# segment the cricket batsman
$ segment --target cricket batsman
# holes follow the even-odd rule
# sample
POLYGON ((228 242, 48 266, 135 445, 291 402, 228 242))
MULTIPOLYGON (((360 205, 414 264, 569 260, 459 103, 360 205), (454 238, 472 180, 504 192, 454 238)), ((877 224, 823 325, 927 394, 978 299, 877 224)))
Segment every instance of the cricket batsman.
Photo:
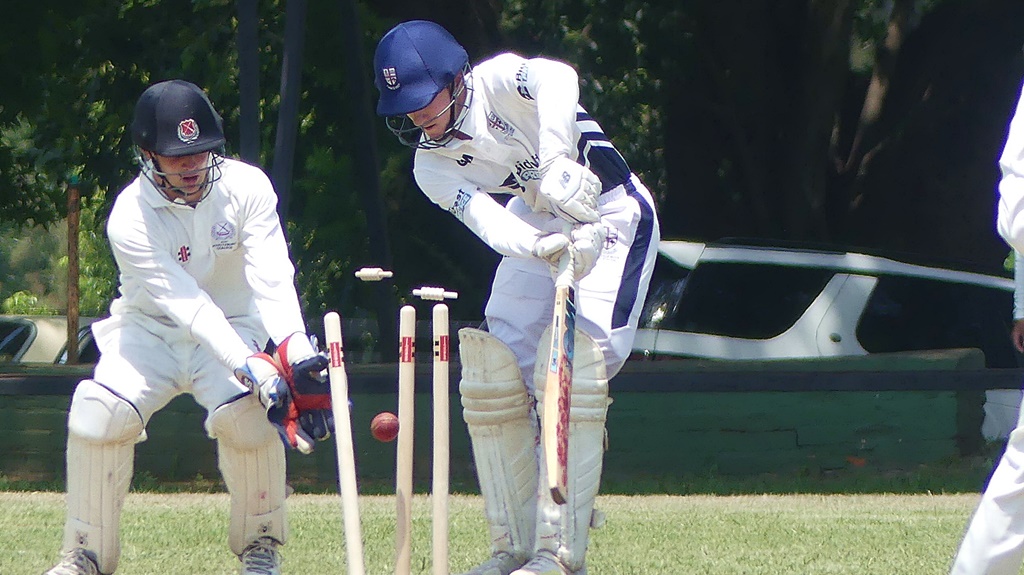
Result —
POLYGON ((460 390, 492 543, 490 556, 469 575, 582 574, 604 451, 609 379, 618 372, 630 352, 654 264, 660 232, 654 200, 595 121, 580 105, 577 71, 563 62, 504 53, 471 67, 466 50, 440 25, 427 21, 408 21, 395 26, 379 41, 374 58, 375 84, 379 92, 377 111, 401 142, 416 149, 414 175, 420 190, 502 256, 485 310, 486 330, 460 330, 460 353, 463 370, 460 390), (554 299, 553 268, 568 250, 573 254, 577 282, 576 357, 572 390, 567 503, 558 506, 539 484, 544 465, 539 453, 539 420, 547 365, 536 357, 547 352, 554 299), (513 194, 504 207, 489 194, 513 194))

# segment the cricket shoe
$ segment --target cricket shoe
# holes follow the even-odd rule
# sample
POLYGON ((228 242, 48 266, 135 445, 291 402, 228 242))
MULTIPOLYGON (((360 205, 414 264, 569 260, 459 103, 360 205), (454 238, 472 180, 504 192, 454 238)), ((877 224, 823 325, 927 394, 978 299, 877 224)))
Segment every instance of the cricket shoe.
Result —
POLYGON ((462 574, 463 575, 509 575, 524 565, 525 560, 507 552, 499 551, 494 554, 491 558, 482 564, 462 574))
POLYGON ((279 544, 275 539, 268 537, 262 537, 245 548, 240 557, 242 564, 241 575, 280 575, 281 556, 278 550, 279 544))
POLYGON ((60 563, 44 573, 44 575, 101 575, 96 562, 90 553, 81 548, 76 548, 65 553, 60 563))
POLYGON ((542 551, 519 569, 509 575, 586 575, 586 566, 584 566, 578 571, 570 571, 556 558, 549 553, 542 551))

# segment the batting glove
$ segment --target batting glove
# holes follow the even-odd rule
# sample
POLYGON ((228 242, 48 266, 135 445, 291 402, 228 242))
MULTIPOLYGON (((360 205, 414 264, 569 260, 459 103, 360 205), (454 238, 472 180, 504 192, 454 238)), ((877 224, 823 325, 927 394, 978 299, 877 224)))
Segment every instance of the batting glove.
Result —
POLYGON ((279 420, 285 432, 284 437, 287 444, 305 453, 312 452, 314 440, 324 440, 330 437, 334 430, 334 425, 329 384, 326 372, 328 361, 326 355, 317 351, 311 339, 300 331, 286 338, 277 348, 275 355, 281 366, 282 375, 289 392, 289 400, 267 412, 269 417, 279 420))
POLYGON ((553 271, 557 271, 559 262, 562 256, 571 244, 570 238, 564 234, 560 233, 552 233, 538 237, 531 251, 534 256, 544 260, 551 267, 553 271))
POLYGON ((570 249, 574 252, 575 277, 577 281, 589 274, 599 258, 602 252, 607 233, 607 228, 598 222, 597 224, 585 224, 571 231, 572 244, 570 249))
POLYGON ((597 176, 587 168, 563 156, 555 159, 540 182, 539 195, 545 198, 555 214, 570 222, 579 224, 597 222, 599 218, 597 207, 597 200, 601 190, 601 183, 597 176))

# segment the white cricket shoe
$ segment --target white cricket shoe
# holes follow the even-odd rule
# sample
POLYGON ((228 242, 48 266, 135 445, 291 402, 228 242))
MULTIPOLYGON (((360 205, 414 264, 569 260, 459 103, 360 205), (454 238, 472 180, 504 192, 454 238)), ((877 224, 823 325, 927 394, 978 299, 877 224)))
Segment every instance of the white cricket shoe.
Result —
POLYGON ((514 571, 524 565, 525 561, 521 558, 515 556, 507 552, 499 551, 494 554, 490 559, 478 566, 462 574, 463 575, 509 575, 514 571))
POLYGON ((60 563, 43 574, 45 575, 101 575, 96 562, 86 550, 81 548, 77 548, 65 553, 60 563))
POLYGON ((269 537, 262 537, 245 548, 240 557, 242 564, 241 575, 280 575, 281 556, 278 550, 280 543, 269 537))
POLYGON ((586 575, 586 565, 578 571, 570 571, 556 558, 549 553, 541 551, 532 559, 521 568, 511 573, 510 575, 586 575))

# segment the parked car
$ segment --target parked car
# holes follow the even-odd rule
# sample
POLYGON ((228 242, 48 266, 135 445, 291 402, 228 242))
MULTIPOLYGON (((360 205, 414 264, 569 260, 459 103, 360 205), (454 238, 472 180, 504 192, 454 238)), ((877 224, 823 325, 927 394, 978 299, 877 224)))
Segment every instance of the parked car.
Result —
MULTIPOLYGON (((1010 340, 1013 279, 898 255, 726 239, 712 243, 663 241, 634 346, 634 358, 653 359, 711 358, 729 360, 785 359, 848 356, 882 353, 977 347, 983 351, 987 368, 1018 368, 1018 356, 1010 340)), ((989 438, 1004 436, 1015 424, 1020 391, 988 392, 986 422, 989 429, 997 419, 1004 422, 984 432, 989 438)))
MULTIPOLYGON (((29 363, 62 364, 67 362, 68 325, 66 316, 16 315, 2 315, 0 319, 0 363, 29 363)), ((95 318, 79 318, 78 353, 79 363, 95 363, 100 356, 89 326, 95 318)))

